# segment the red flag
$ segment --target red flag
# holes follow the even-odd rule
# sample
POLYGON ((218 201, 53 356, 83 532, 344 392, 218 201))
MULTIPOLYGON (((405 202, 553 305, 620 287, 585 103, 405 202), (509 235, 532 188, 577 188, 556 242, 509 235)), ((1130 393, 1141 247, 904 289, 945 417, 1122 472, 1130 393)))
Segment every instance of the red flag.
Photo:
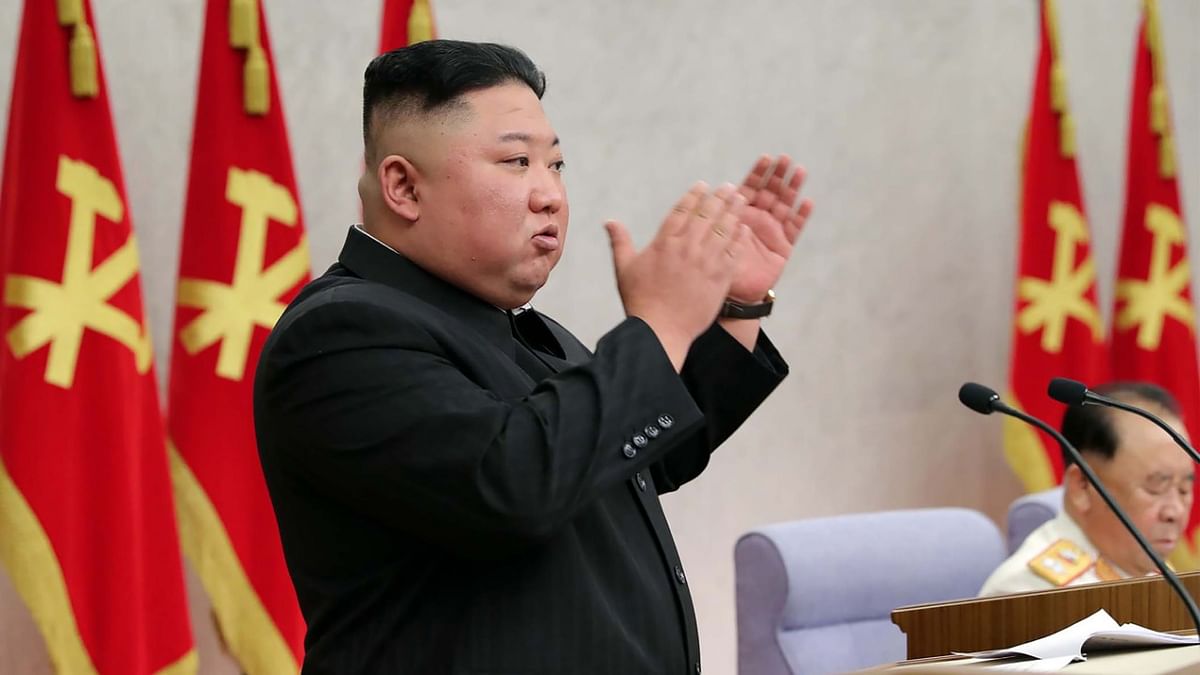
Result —
POLYGON ((383 0, 383 5, 380 53, 385 52, 419 42, 435 39, 436 35, 432 14, 428 0, 383 0))
MULTIPOLYGON (((1058 47, 1056 14, 1053 0, 1042 0, 1040 43, 1031 107, 1026 130, 1022 184, 1021 223, 1016 308, 1010 376, 1010 404, 1056 425, 1061 418, 1063 408, 1045 395, 1049 379, 1059 375, 1091 383, 1103 380, 1106 368, 1101 317, 1097 309, 1094 261, 1076 166, 1073 122, 1068 108, 1065 70, 1058 47)), ((1044 490, 1060 482, 1062 471, 1061 453, 1051 438, 1018 421, 1005 418, 1005 447, 1008 460, 1028 491, 1044 490)))
MULTIPOLYGON (((1117 281, 1112 340, 1112 368, 1115 378, 1155 382, 1172 392, 1181 405, 1183 422, 1194 432, 1200 426, 1200 384, 1186 235, 1179 197, 1157 6, 1155 0, 1146 0, 1136 48, 1129 131, 1126 206, 1117 281)), ((1200 543, 1196 538, 1200 500, 1195 501, 1184 545, 1177 548, 1172 560, 1182 569, 1200 568, 1200 543)))
POLYGON ((142 300, 138 257, 89 2, 25 2, 15 73, 0 201, 0 334, 5 338, 0 348, 0 555, 41 631, 58 673, 192 673, 197 663, 191 637, 151 350, 142 300))
POLYGON ((203 582, 227 647, 247 674, 261 675, 298 672, 303 653, 305 626, 285 563, 279 534, 256 450, 252 412, 252 380, 263 341, 285 307, 309 278, 309 255, 264 15, 254 0, 208 0, 184 225, 172 355, 168 423, 172 465, 184 550, 203 582))

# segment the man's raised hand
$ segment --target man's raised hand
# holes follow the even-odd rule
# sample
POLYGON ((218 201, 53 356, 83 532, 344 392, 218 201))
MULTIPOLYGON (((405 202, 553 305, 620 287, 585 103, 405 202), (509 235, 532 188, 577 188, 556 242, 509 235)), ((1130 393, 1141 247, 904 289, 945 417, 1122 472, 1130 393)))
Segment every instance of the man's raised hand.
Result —
POLYGON ((726 183, 712 191, 702 182, 693 186, 675 205, 662 223, 654 239, 641 251, 636 251, 626 227, 617 221, 609 221, 606 226, 610 239, 618 288, 627 315, 641 318, 654 331, 678 371, 681 367, 691 343, 712 324, 727 295, 750 237, 749 227, 741 222, 747 199, 734 185, 726 183))

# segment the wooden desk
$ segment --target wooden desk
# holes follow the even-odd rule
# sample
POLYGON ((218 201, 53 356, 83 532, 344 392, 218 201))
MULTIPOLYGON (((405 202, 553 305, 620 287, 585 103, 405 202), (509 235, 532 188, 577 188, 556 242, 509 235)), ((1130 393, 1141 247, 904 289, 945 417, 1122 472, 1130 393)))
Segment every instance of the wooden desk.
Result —
MULTIPOLYGON (((1113 652, 1092 656, 1088 660, 1071 664, 1060 671, 1069 675, 1128 675, 1135 673, 1142 675, 1177 675, 1200 672, 1200 646, 1190 645, 1121 652, 1113 652)), ((978 675, 989 672, 984 666, 995 663, 961 658, 923 659, 921 662, 896 664, 860 671, 862 675, 885 673, 896 673, 906 675, 978 675)))
MULTIPOLYGON (((907 636, 907 654, 910 659, 1009 647, 1048 635, 1085 618, 1100 609, 1104 609, 1119 623, 1135 623, 1154 630, 1165 631, 1193 630, 1194 626, 1183 603, 1162 578, 1157 576, 1022 594, 981 598, 898 608, 892 612, 892 620, 907 636)), ((1181 582, 1193 598, 1200 598, 1200 571, 1180 575, 1181 582)))

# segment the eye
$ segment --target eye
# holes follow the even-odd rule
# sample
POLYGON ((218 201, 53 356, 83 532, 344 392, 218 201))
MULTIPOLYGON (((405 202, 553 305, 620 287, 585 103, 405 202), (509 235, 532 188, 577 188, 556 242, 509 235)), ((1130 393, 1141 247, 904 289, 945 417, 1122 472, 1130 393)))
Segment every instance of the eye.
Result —
POLYGON ((552 163, 551 166, 552 169, 557 172, 562 173, 565 168, 565 161, 559 160, 552 163))
POLYGON ((508 159, 503 161, 503 163, 518 166, 522 168, 527 168, 530 166, 529 157, 521 156, 508 159))

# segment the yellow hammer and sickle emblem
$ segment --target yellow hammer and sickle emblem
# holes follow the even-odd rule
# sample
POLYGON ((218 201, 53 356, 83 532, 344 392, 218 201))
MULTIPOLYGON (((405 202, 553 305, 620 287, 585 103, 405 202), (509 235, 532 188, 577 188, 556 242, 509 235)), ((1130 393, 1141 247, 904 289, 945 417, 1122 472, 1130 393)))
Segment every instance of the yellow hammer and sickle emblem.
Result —
POLYGON ((1076 206, 1065 202, 1054 201, 1049 205, 1048 216, 1049 225, 1056 233, 1051 280, 1028 277, 1021 279, 1018 288, 1019 298, 1030 302, 1017 316, 1017 327, 1024 335, 1042 329, 1041 346, 1044 351, 1056 354, 1062 351, 1067 321, 1072 318, 1079 320, 1091 329, 1095 339, 1099 341, 1102 331, 1100 315, 1095 306, 1085 295, 1095 280, 1095 268, 1090 256, 1076 266, 1075 256, 1077 244, 1088 241, 1087 223, 1076 206))
POLYGON ((307 239, 302 236, 298 244, 269 267, 264 268, 268 221, 272 220, 294 227, 298 219, 297 205, 288 189, 261 172, 231 167, 227 175, 226 199, 241 209, 241 226, 232 285, 205 279, 185 278, 180 281, 177 300, 180 305, 202 309, 202 313, 179 331, 184 350, 193 355, 221 341, 216 368, 217 375, 238 382, 244 377, 255 325, 271 329, 285 308, 278 297, 302 280, 309 270, 307 239))
POLYGON ((1117 313, 1115 324, 1118 330, 1125 330, 1138 325, 1136 342, 1140 348, 1151 351, 1156 350, 1161 342, 1165 318, 1169 316, 1179 321, 1192 331, 1194 314, 1190 302, 1182 295, 1190 279, 1190 268, 1186 259, 1181 260, 1172 267, 1169 266, 1172 247, 1185 243, 1185 231, 1182 221, 1173 210, 1158 204, 1149 204, 1146 209, 1144 224, 1153 236, 1148 276, 1145 281, 1125 279, 1117 284, 1116 292, 1118 300, 1126 303, 1117 313))
POLYGON ((26 275, 9 275, 6 282, 4 302, 9 305, 34 310, 8 331, 7 340, 15 356, 20 359, 48 344, 50 349, 44 376, 46 382, 64 388, 72 387, 85 328, 90 329, 117 341, 134 353, 137 373, 146 373, 151 364, 150 336, 142 324, 107 302, 110 298, 136 276, 139 268, 136 243, 132 231, 124 244, 93 269, 92 264, 97 216, 119 223, 124 215, 124 206, 115 185, 87 163, 60 155, 55 188, 71 200, 71 215, 61 283, 26 275))

